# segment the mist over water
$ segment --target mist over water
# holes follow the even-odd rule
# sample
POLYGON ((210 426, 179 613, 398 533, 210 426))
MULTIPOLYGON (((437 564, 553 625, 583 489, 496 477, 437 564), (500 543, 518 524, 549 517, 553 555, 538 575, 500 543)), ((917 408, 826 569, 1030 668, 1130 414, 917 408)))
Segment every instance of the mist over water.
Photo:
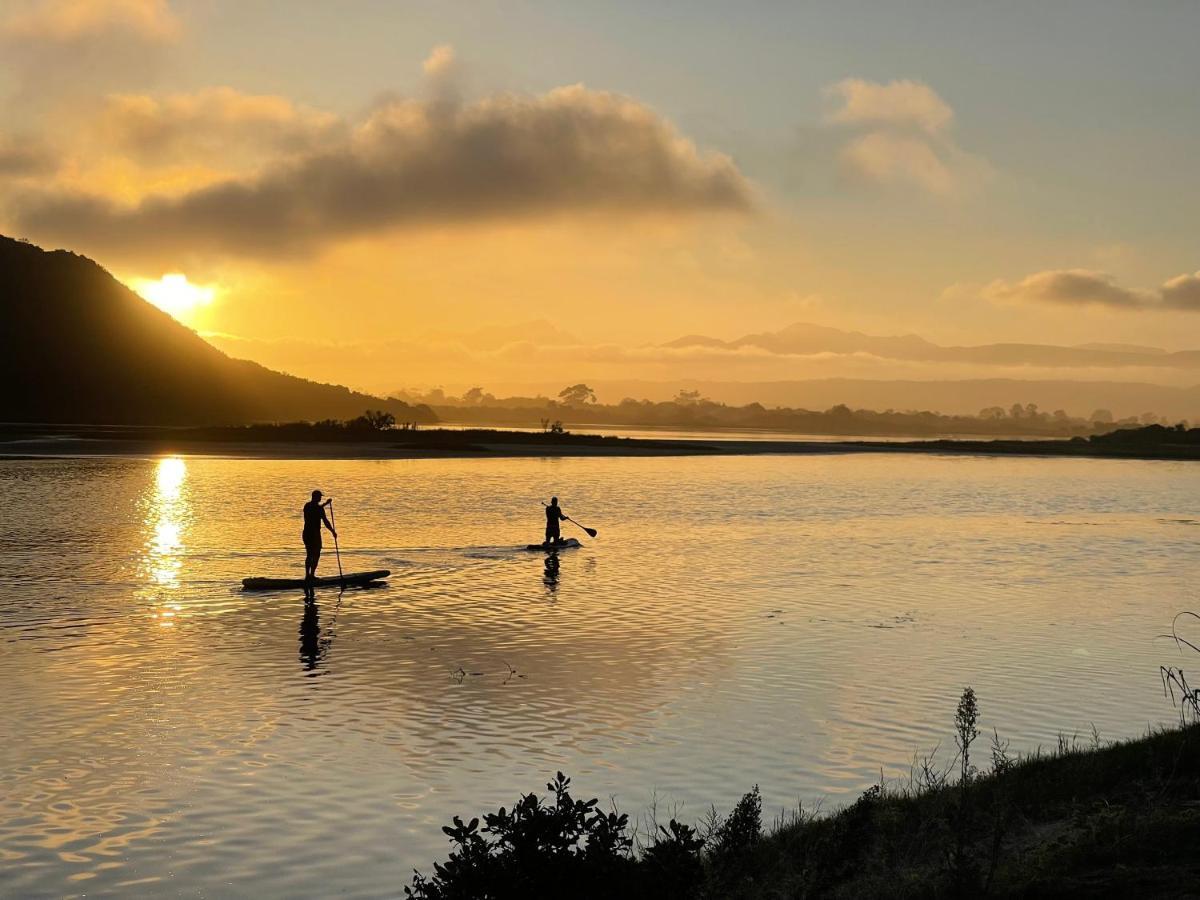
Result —
MULTIPOLYGON (((948 743, 955 702, 964 683, 976 687, 984 721, 1023 750, 1053 743, 1059 732, 1125 737, 1176 717, 1159 687, 1158 664, 1178 659, 1162 635, 1176 612, 1195 605, 1200 488, 1187 462, 942 457, 907 455, 736 458, 276 461, 199 458, 0 460, 0 681, 6 688, 8 739, 0 743, 0 895, 398 893, 414 866, 427 871, 448 849, 440 825, 511 801, 561 769, 575 779, 576 795, 610 797, 634 816, 654 803, 688 821, 760 784, 767 812, 800 802, 845 803, 880 776, 905 777, 913 755, 948 743), (322 593, 307 609, 299 592, 242 594, 241 577, 302 574, 299 509, 314 487, 333 497, 345 570, 391 568, 385 588, 322 593), (516 548, 541 538, 541 500, 552 495, 601 537, 552 560, 516 548)), ((331 540, 320 572, 336 573, 331 540)))

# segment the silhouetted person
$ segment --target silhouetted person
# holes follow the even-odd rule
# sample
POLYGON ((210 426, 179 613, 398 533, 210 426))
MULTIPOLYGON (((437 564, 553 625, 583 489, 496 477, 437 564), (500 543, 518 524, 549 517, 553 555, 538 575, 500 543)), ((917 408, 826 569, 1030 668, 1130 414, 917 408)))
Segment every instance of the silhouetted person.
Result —
POLYGON ((546 516, 545 545, 551 545, 559 543, 561 539, 560 522, 568 519, 559 506, 557 497, 552 497, 550 504, 545 509, 546 516))
POLYGON ((306 552, 305 565, 305 579, 310 581, 315 579, 322 548, 322 523, 337 538, 336 532, 326 516, 325 509, 333 500, 322 502, 322 492, 314 489, 311 501, 305 504, 303 508, 304 527, 302 537, 306 552))

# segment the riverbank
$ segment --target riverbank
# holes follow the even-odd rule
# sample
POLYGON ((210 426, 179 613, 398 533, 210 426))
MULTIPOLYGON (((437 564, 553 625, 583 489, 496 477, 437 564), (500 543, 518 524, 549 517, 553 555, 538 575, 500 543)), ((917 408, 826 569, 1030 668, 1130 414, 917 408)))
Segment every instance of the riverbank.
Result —
MULTIPOLYGON (((622 842, 628 820, 565 796, 561 780, 546 786, 555 796, 542 806, 530 794, 510 811, 484 817, 489 836, 502 838, 493 845, 479 834, 475 823, 456 822, 445 830, 460 849, 432 880, 415 879, 412 894, 425 900, 472 895, 472 885, 489 885, 490 896, 509 896, 506 886, 521 886, 512 896, 575 884, 574 896, 711 898, 1013 896, 1197 896, 1200 872, 1200 726, 1194 725, 1105 746, 1060 738, 1057 748, 1014 760, 999 739, 991 745, 989 774, 977 774, 958 757, 949 767, 969 774, 956 782, 937 766, 916 764, 909 784, 872 786, 857 802, 828 816, 801 811, 763 834, 758 789, 748 793, 726 817, 716 816, 696 828, 676 822, 643 832, 643 841, 622 842), (576 855, 564 849, 577 841, 583 846, 576 855)), ((972 759, 987 755, 986 741, 978 742, 972 759)))
POLYGON ((0 457, 80 456, 157 456, 166 454, 265 459, 387 459, 552 457, 620 457, 874 453, 923 453, 964 455, 1055 456, 1168 460, 1200 460, 1200 444, 1171 441, 1169 434, 1159 441, 1061 440, 972 440, 950 439, 898 441, 747 440, 626 438, 606 435, 507 431, 491 429, 463 430, 433 429, 324 434, 273 426, 183 428, 179 427, 131 426, 10 425, 0 425, 0 457))

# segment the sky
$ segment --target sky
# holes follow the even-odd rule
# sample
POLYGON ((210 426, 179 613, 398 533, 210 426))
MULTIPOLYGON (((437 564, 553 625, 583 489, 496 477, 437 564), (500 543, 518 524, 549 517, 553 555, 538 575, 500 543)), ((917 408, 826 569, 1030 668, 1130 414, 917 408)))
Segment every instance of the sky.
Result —
MULTIPOLYGON (((607 3, 148 0, 0 0, 0 233, 84 253, 227 351, 307 375, 373 389, 466 384, 567 383, 584 378, 747 378, 1055 376, 1031 364, 941 367, 861 354, 784 354, 748 361, 725 350, 669 352, 658 345, 692 333, 729 340, 802 322, 881 335, 917 334, 941 345, 1120 342, 1179 350, 1200 347, 1200 270, 1195 209, 1200 192, 1200 111, 1195 100, 1200 4, 1176 2, 607 3), (338 361, 357 357, 352 375, 338 361)), ((1164 367, 1137 378, 1194 384, 1191 374, 1164 367)), ((1060 377, 1099 379, 1122 375, 1098 366, 1057 372, 1060 377)))

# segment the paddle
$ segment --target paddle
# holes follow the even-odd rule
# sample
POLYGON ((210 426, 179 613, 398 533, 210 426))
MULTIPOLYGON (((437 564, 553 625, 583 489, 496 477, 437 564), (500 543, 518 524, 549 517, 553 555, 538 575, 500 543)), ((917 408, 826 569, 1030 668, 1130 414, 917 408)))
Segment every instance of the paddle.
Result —
POLYGON ((330 525, 333 532, 335 543, 335 552, 339 573, 339 579, 341 579, 344 587, 344 576, 340 559, 340 548, 338 543, 338 539, 336 531, 336 524, 333 507, 333 501, 331 497, 328 502, 330 517, 330 525))
POLYGON ((567 520, 578 526, 592 538, 596 538, 598 534, 597 530, 582 525, 569 517, 567 517, 567 520))
MULTIPOLYGON (((566 520, 571 522, 579 527, 592 538, 596 538, 598 534, 597 530, 582 525, 567 515, 566 520)), ((542 505, 548 508, 548 504, 542 501, 542 505)))

